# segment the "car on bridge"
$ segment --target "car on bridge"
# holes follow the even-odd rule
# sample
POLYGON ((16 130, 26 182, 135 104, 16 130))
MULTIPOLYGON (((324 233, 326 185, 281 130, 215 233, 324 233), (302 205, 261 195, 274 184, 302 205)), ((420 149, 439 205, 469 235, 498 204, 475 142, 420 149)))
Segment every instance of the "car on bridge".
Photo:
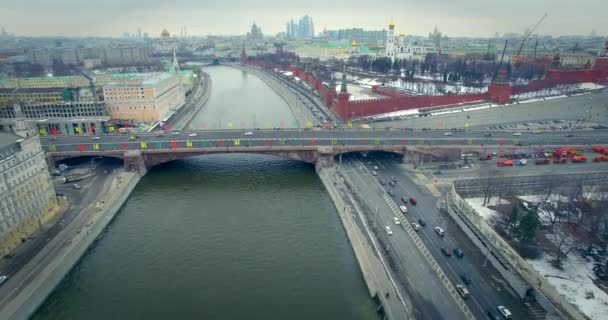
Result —
POLYGON ((444 136, 452 136, 455 135, 451 132, 446 132, 445 131, 444 136))
POLYGON ((93 137, 92 140, 100 140, 100 137, 96 136, 97 137, 93 137))
POLYGON ((196 133, 193 133, 189 134, 189 137, 195 137, 198 135, 196 133))
POLYGON ((253 132, 249 132, 251 131, 243 133, 248 136, 251 135, 253 135, 253 132))

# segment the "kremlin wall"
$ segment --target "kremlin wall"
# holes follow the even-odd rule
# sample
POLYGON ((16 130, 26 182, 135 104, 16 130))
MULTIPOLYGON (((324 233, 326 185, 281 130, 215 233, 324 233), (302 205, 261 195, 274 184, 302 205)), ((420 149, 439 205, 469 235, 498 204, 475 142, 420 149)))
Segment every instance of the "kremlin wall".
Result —
MULTIPOLYGON (((243 52, 241 56, 241 63, 271 70, 275 69, 292 72, 294 76, 299 78, 313 88, 324 98, 326 105, 344 121, 381 114, 404 110, 427 108, 477 102, 490 102, 502 104, 510 102, 512 95, 541 90, 565 84, 587 83, 608 84, 608 40, 604 49, 591 69, 573 71, 569 70, 547 70, 544 79, 534 80, 525 85, 512 86, 509 82, 505 71, 501 71, 495 81, 488 86, 487 92, 476 94, 429 96, 410 95, 387 87, 379 86, 372 86, 372 92, 386 97, 381 99, 349 100, 349 96, 344 79, 339 94, 332 88, 327 86, 310 71, 305 71, 298 67, 291 66, 287 67, 265 60, 260 60, 255 57, 249 57, 243 52)), ((278 50, 276 54, 280 56, 288 53, 278 50)))

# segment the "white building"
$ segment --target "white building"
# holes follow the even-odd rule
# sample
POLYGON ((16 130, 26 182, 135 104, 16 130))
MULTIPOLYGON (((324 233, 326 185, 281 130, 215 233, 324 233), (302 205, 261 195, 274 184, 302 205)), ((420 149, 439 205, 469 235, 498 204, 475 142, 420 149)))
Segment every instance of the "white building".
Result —
POLYGON ((127 120, 135 122, 154 122, 163 121, 185 103, 185 93, 178 73, 150 73, 148 74, 130 74, 125 76, 125 78, 116 80, 103 87, 104 98, 108 114, 112 120, 127 120))
POLYGON ((44 154, 37 136, 32 135, 28 138, 24 139, 16 135, 8 133, 0 133, 0 257, 9 253, 47 222, 57 214, 58 210, 55 192, 51 181, 44 154))
POLYGON ((395 25, 392 21, 388 28, 385 49, 380 51, 378 55, 382 57, 387 57, 391 58, 391 61, 400 60, 424 60, 428 53, 437 53, 437 49, 434 47, 415 45, 408 44, 405 38, 405 34, 401 33, 397 38, 395 35, 395 25))

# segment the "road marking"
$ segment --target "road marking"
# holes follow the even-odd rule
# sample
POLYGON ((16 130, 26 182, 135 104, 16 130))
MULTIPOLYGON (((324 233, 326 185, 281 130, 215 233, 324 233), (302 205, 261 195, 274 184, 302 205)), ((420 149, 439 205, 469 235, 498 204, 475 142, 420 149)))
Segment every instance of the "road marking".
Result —
POLYGON ((387 194, 383 194, 384 199, 395 215, 399 217, 400 221, 402 221, 403 226, 431 267, 437 274, 439 278, 450 294, 462 311, 467 319, 476 319, 464 301, 455 289, 455 288, 436 261, 432 256, 426 246, 422 242, 421 238, 413 228, 403 213, 399 209, 396 203, 387 194))
POLYGON ((442 195, 441 193, 436 187, 433 183, 430 183, 425 185, 428 190, 430 191, 433 196, 437 197, 441 197, 442 195))
POLYGON ((427 180, 427 178, 424 174, 418 173, 415 174, 418 179, 419 180, 423 181, 427 180))

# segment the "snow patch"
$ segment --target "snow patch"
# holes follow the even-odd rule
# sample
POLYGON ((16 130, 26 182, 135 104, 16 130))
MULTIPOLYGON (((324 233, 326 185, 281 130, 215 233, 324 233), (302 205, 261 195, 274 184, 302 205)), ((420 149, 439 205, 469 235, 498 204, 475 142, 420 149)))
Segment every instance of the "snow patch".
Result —
POLYGON ((570 254, 568 259, 563 262, 563 271, 555 269, 550 263, 551 257, 545 253, 541 259, 533 260, 525 260, 537 271, 562 295, 570 302, 577 306, 582 312, 592 319, 596 320, 605 319, 608 312, 608 294, 597 287, 593 282, 595 276, 592 269, 593 265, 591 262, 587 262, 575 252, 570 254), (587 299, 587 294, 592 294, 595 298, 587 299))
POLYGON ((483 207, 483 198, 467 198, 466 200, 469 204, 484 220, 489 221, 496 219, 498 212, 487 207, 490 206, 494 206, 500 204, 510 204, 509 200, 501 199, 499 204, 497 197, 492 199, 483 207))

